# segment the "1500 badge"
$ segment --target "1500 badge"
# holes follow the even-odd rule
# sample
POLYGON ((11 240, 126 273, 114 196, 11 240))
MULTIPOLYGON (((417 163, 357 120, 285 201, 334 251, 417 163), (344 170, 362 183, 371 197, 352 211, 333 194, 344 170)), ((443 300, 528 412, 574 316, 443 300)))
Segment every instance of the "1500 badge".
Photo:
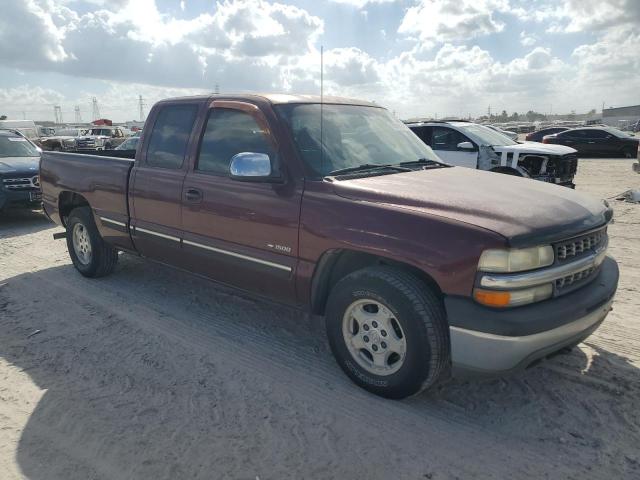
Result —
POLYGON ((275 250, 285 253, 291 253, 291 247, 287 246, 280 245, 274 244, 267 244, 268 247, 275 250))

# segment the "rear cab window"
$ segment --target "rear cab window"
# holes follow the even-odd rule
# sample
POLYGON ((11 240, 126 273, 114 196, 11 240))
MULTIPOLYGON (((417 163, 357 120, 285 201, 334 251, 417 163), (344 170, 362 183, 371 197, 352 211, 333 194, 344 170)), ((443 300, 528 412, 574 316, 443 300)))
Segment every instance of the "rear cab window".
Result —
POLYGON ((182 104, 180 105, 169 105, 161 107, 152 130, 146 157, 146 165, 154 167, 172 169, 178 169, 182 167, 187 150, 189 139, 197 113, 198 106, 194 104, 182 104))

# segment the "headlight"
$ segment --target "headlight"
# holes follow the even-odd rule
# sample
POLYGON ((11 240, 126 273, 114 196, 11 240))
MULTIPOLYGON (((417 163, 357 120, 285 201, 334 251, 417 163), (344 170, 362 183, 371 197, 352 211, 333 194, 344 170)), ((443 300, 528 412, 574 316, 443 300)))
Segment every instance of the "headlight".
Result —
POLYGON ((547 284, 525 289, 505 291, 493 290, 489 290, 477 288, 473 291, 474 298, 477 302, 490 307, 513 307, 532 303, 548 299, 553 295, 553 284, 547 284))
POLYGON ((525 271, 545 267, 554 263, 554 249, 549 245, 543 246, 520 249, 497 249, 485 250, 482 254, 479 261, 478 270, 485 272, 508 273, 525 271))

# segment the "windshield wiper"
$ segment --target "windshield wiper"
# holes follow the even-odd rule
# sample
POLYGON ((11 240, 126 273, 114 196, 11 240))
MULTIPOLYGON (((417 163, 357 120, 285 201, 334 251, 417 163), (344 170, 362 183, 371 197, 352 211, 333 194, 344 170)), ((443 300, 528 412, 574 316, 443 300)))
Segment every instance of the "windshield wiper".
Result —
POLYGON ((363 164, 357 166, 338 169, 329 172, 328 176, 338 175, 347 173, 363 171, 379 169, 389 169, 402 172, 411 171, 410 169, 403 167, 399 165, 387 164, 363 164))
POLYGON ((441 162, 424 158, 419 158, 418 160, 412 161, 407 161, 396 164, 397 166, 420 165, 438 167, 448 167, 451 165, 441 162))

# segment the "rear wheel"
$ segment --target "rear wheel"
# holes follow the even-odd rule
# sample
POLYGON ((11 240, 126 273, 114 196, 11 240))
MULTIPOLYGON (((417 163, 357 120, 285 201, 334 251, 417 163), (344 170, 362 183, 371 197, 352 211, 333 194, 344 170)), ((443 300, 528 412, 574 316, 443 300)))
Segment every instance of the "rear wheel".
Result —
POLYGON ((96 227, 90 207, 78 207, 71 212, 67 220, 67 234, 66 238, 69 254, 76 269, 83 275, 87 277, 99 277, 109 275, 114 269, 118 259, 118 251, 104 242, 96 227))
POLYGON ((434 385, 447 370, 450 362, 448 330, 444 308, 440 300, 433 290, 411 274, 392 267, 381 266, 368 268, 352 273, 336 284, 329 297, 326 314, 326 324, 329 343, 338 363, 345 373, 358 385, 371 392, 384 397, 399 399, 418 393, 434 385))

